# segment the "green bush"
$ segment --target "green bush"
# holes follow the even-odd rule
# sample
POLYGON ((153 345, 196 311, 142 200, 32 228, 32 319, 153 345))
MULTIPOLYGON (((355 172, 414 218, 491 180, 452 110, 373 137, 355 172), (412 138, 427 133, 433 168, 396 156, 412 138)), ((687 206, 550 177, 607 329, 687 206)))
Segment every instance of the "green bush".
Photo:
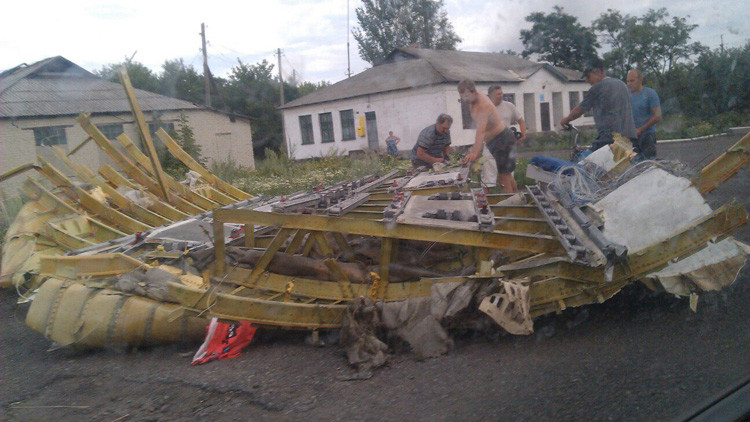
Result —
MULTIPOLYGON (((575 137, 575 132, 571 131, 562 131, 558 132, 547 132, 528 134, 525 142, 517 148, 519 152, 536 151, 568 150, 572 148, 575 137)), ((596 137, 596 133, 594 129, 588 128, 579 128, 578 144, 590 144, 592 140, 596 137)))
POLYGON ((248 167, 240 165, 230 154, 225 160, 216 160, 211 162, 209 169, 211 172, 221 179, 231 184, 241 179, 248 177, 251 173, 252 169, 248 167))
POLYGON ((13 198, 0 199, 0 253, 2 250, 2 244, 5 238, 5 236, 10 225, 14 220, 24 203, 23 197, 11 197, 13 198))
POLYGON ((722 113, 715 116, 710 119, 711 123, 720 131, 725 131, 732 127, 745 126, 750 125, 750 112, 746 112, 742 113, 736 110, 733 110, 728 112, 722 113))
POLYGON ((705 136, 718 133, 720 132, 715 126, 708 122, 703 121, 686 129, 685 133, 686 137, 691 138, 705 136))
POLYGON ((523 186, 537 184, 534 180, 526 177, 526 170, 529 163, 529 158, 522 157, 516 159, 516 166, 514 172, 514 177, 516 181, 518 187, 520 190, 523 186))
POLYGON ((334 150, 323 156, 310 159, 295 161, 267 149, 265 159, 257 163, 256 168, 240 179, 235 182, 239 187, 249 193, 256 195, 262 194, 271 195, 307 190, 319 185, 325 186, 371 174, 383 174, 394 169, 404 170, 412 166, 410 160, 396 158, 388 156, 383 156, 374 152, 367 152, 360 156, 347 156, 338 151, 334 150))

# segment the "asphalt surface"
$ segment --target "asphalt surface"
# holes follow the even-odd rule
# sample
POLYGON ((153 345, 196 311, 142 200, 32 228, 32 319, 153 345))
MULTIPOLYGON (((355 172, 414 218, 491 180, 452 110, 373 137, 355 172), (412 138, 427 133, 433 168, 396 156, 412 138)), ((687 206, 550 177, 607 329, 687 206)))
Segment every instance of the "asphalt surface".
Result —
MULTIPOLYGON (((15 304, 15 295, 8 291, 0 292, 0 419, 17 421, 82 420, 110 421, 229 420, 618 420, 639 421, 670 420, 681 415, 750 374, 750 271, 747 265, 734 284, 721 292, 702 295, 696 314, 689 309, 687 300, 654 294, 634 285, 602 304, 572 309, 535 320, 535 334, 523 337, 495 334, 456 333, 456 348, 442 357, 419 362, 405 353, 395 353, 386 367, 379 370, 367 381, 340 381, 352 372, 338 346, 315 347, 307 345, 303 334, 266 331, 238 357, 194 367, 189 364, 196 344, 136 350, 108 349, 90 352, 51 349, 48 341, 22 324, 26 308, 15 304)), ((702 141, 658 145, 661 158, 678 158, 694 167, 715 156, 738 139, 739 135, 702 141)), ((750 171, 744 170, 707 197, 713 208, 735 197, 750 210, 750 171)), ((750 227, 746 226, 735 237, 750 244, 750 227)))

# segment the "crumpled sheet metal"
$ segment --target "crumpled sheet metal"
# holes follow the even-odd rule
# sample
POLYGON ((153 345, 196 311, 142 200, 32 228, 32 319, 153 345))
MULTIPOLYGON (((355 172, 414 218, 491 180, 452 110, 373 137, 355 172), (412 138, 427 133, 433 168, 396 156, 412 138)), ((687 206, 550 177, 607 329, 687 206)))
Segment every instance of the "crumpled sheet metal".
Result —
POLYGON ((687 296, 697 291, 716 291, 732 283, 750 255, 750 246, 737 241, 730 237, 719 242, 710 244, 698 252, 684 259, 674 263, 659 271, 648 275, 646 278, 658 281, 668 293, 683 296, 687 296))
POLYGON ((529 287, 521 283, 527 278, 522 280, 500 281, 500 291, 484 298, 480 304, 479 310, 487 314, 503 328, 511 334, 520 335, 528 335, 533 333, 533 322, 530 316, 530 300, 529 287))

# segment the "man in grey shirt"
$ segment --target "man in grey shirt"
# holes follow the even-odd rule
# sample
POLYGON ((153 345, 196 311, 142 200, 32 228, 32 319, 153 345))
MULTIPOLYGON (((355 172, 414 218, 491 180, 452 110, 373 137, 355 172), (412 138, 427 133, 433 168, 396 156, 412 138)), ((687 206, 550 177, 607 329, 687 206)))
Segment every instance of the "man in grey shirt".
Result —
POLYGON ((450 130, 453 120, 451 116, 447 114, 440 114, 437 119, 436 123, 424 128, 420 133, 417 141, 412 150, 412 163, 414 168, 422 166, 430 167, 435 163, 448 161, 449 147, 451 143, 450 130))
POLYGON ((586 81, 592 85, 586 97, 582 102, 571 110, 569 115, 563 118, 560 122, 561 126, 566 126, 572 121, 583 115, 586 110, 593 109, 593 115, 597 130, 597 138, 592 144, 592 151, 613 142, 612 134, 617 133, 629 139, 637 138, 632 112, 630 93, 625 83, 619 80, 606 76, 603 69, 603 63, 598 58, 588 63, 582 73, 586 81))

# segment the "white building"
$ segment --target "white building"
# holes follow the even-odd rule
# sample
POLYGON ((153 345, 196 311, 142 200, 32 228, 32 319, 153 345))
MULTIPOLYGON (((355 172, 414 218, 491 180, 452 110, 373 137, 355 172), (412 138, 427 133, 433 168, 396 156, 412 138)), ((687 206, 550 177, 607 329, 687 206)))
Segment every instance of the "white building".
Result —
MULTIPOLYGON (((59 166, 50 146, 55 145, 69 151, 89 137, 78 124, 75 117, 81 112, 89 113, 91 121, 112 140, 122 132, 138 144, 140 138, 122 86, 100 78, 62 57, 58 56, 29 65, 22 65, 0 73, 0 173, 29 162, 36 162, 37 154, 59 166)), ((230 157, 238 164, 254 167, 251 127, 248 119, 169 97, 136 89, 135 95, 153 134, 159 127, 176 128, 180 114, 184 114, 197 142, 202 148, 201 153, 207 164, 215 160, 225 160, 230 157)), ((95 170, 110 159, 93 142, 88 142, 71 156, 74 161, 85 164, 95 170)), ((0 184, 3 195, 13 196, 25 176, 10 179, 0 184)), ((159 139, 153 136, 155 144, 160 147, 159 139)))
MULTIPOLYGON (((501 84, 506 101, 512 101, 524 116, 529 133, 560 130, 559 122, 583 97, 590 87, 582 78, 581 72, 530 61, 516 56, 505 54, 407 48, 397 48, 386 57, 382 63, 351 77, 290 102, 282 107, 288 148, 298 159, 324 155, 333 151, 348 152, 377 148, 385 149, 384 141, 390 130, 401 139, 399 150, 411 150, 420 131, 435 121, 439 113, 448 113, 455 119, 450 133, 454 147, 473 143, 474 136, 467 107, 458 101, 457 84, 462 78, 475 81, 478 91, 486 93, 490 85, 501 84)), ((575 121, 578 126, 593 125, 593 117, 585 116, 575 121)))

